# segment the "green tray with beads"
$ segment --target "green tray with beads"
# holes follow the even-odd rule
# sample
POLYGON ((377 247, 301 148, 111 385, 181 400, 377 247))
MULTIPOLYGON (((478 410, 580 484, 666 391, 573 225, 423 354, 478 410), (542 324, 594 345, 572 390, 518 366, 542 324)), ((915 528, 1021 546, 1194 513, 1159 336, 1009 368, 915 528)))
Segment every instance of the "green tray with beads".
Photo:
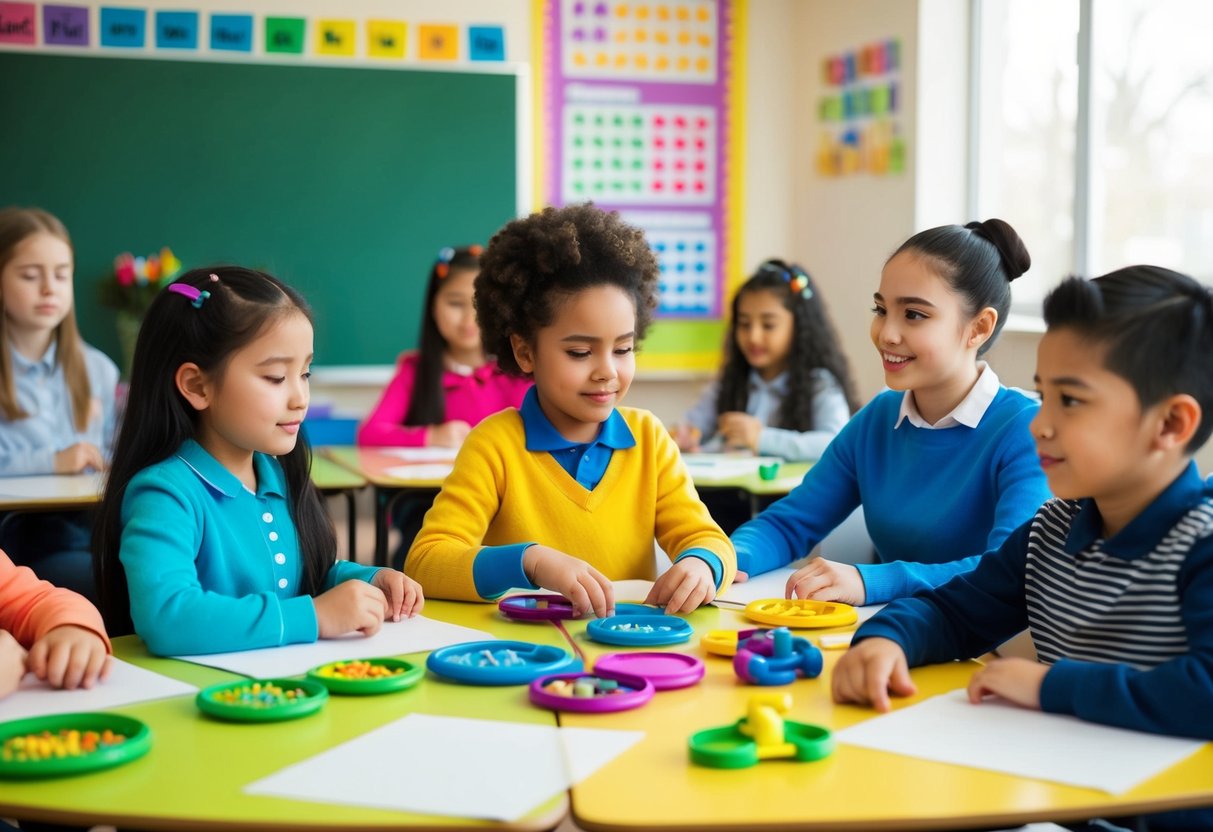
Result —
POLYGON ((11 779, 49 778, 81 774, 110 768, 141 758, 151 749, 152 734, 148 726, 137 718, 111 713, 67 713, 14 720, 0 724, 0 778, 11 779), (90 733, 98 736, 86 740, 83 735, 90 733))
POLYGON ((240 722, 267 722, 294 719, 314 714, 324 707, 329 697, 328 689, 320 683, 305 679, 249 679, 213 685, 200 691, 195 698, 196 705, 202 712, 219 719, 240 722))
POLYGON ((424 666, 400 659, 388 658, 373 658, 332 662, 313 668, 307 672, 307 679, 320 683, 333 694, 352 695, 370 695, 387 693, 409 689, 417 684, 425 674, 424 666), (351 670, 358 675, 349 675, 351 670))

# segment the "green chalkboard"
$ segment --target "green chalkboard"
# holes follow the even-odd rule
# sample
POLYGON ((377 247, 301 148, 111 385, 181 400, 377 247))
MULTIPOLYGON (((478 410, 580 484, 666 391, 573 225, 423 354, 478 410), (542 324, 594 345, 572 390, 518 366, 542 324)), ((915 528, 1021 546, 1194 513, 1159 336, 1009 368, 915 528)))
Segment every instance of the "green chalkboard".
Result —
POLYGON ((97 283, 109 276, 116 253, 146 254, 168 244, 188 268, 221 261, 266 269, 303 291, 317 314, 316 364, 389 364, 401 350, 417 345, 420 302, 429 268, 441 246, 484 241, 516 212, 516 78, 512 75, 263 63, 170 61, 0 51, 0 203, 41 206, 63 219, 75 243, 77 314, 86 340, 118 357, 113 311, 97 305, 97 283))

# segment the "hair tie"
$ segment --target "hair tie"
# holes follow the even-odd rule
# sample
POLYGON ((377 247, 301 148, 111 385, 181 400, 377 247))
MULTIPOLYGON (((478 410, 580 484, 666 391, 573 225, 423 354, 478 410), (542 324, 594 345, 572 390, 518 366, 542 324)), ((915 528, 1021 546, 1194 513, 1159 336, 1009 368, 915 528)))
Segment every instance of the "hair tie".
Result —
POLYGON ((449 266, 455 254, 455 250, 451 247, 447 246, 440 249, 434 269, 436 276, 440 279, 444 279, 449 274, 449 266))
POLYGON ((477 257, 481 256, 483 252, 483 247, 479 244, 473 244, 468 247, 468 251, 471 256, 477 257))
POLYGON ((807 300, 812 298, 814 293, 807 272, 797 265, 787 266, 778 261, 767 260, 758 268, 761 271, 778 273, 788 285, 789 291, 807 300))
MULTIPOLYGON (((172 283, 168 288, 169 291, 177 293, 189 299, 192 306, 196 309, 200 309, 205 301, 212 295, 209 291, 199 289, 186 283, 172 283)), ((209 276, 211 282, 218 282, 219 278, 216 274, 212 273, 209 276)))

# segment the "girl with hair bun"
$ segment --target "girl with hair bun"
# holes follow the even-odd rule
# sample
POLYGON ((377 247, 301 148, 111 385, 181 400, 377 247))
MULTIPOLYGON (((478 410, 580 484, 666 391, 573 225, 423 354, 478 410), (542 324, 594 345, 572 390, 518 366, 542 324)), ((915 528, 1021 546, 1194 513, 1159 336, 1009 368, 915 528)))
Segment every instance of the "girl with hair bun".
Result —
POLYGON ((992 368, 981 359, 997 338, 1010 306, 1010 284, 1031 266, 1025 245, 1008 222, 992 219, 963 226, 949 225, 922 231, 904 242, 885 263, 874 299, 871 339, 882 360, 888 387, 850 420, 796 489, 733 534, 740 570, 752 575, 785 565, 807 553, 862 503, 867 529, 877 551, 877 563, 852 565, 817 557, 788 579, 787 596, 861 604, 881 603, 938 585, 974 567, 981 552, 996 548, 1050 496, 1027 428, 1039 405, 1030 395, 1003 386, 992 368))

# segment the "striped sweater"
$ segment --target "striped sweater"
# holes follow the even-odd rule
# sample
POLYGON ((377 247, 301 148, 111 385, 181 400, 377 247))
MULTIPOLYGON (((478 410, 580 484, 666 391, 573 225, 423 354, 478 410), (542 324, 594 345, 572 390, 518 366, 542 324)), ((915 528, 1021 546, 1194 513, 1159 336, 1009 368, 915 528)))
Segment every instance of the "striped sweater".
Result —
POLYGON ((1100 537, 1102 521, 1094 501, 1050 500, 997 550, 984 554, 975 570, 942 586, 893 603, 859 629, 854 641, 885 636, 903 647, 911 666, 981 655, 1029 625, 1042 661, 1051 665, 1040 690, 1041 709, 1107 724, 1156 733, 1213 739, 1213 480, 1203 482, 1194 463, 1121 531, 1106 540, 1100 537))

